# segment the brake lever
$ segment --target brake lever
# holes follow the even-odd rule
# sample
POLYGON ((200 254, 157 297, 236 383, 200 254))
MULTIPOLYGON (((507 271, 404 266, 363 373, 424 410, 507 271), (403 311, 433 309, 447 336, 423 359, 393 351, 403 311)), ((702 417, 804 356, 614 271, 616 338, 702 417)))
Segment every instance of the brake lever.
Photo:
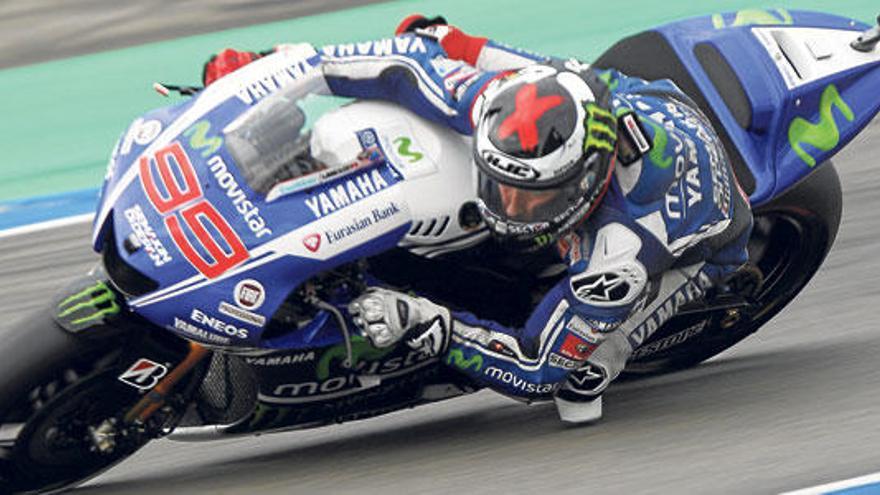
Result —
POLYGON ((190 86, 185 86, 166 84, 155 82, 153 85, 153 89, 162 95, 167 97, 173 91, 184 96, 194 96, 204 89, 204 87, 190 86))
POLYGON ((865 53, 873 51, 880 40, 880 16, 878 16, 877 21, 878 25, 864 32, 855 40, 849 45, 856 50, 865 53))

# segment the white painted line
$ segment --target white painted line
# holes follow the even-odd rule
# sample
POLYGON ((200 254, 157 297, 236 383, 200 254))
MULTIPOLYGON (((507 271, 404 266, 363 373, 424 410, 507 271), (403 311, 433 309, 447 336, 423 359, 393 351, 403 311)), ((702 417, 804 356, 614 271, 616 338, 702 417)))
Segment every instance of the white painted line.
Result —
POLYGON ((880 483, 880 472, 849 479, 821 485, 784 493, 779 495, 817 495, 876 483, 880 483))
POLYGON ((37 232, 70 225, 91 222, 94 217, 93 213, 84 214, 21 226, 4 230, 0 230, 0 239, 37 232))

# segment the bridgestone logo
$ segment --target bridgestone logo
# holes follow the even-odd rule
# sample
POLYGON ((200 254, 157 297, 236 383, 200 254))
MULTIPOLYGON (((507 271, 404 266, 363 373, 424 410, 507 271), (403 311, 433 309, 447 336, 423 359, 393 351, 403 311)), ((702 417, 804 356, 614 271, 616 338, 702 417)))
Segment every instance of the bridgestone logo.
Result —
POLYGON ((163 377, 167 374, 168 370, 166 366, 155 362, 145 358, 141 358, 118 377, 119 380, 133 387, 143 390, 149 390, 156 386, 163 377))

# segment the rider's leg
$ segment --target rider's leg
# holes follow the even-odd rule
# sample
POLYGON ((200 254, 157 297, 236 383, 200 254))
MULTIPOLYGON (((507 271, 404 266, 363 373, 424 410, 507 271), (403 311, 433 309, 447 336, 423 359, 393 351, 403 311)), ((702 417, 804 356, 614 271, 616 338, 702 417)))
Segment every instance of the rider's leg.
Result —
POLYGON ((707 292, 724 284, 739 272, 748 260, 747 245, 751 233, 752 219, 751 214, 746 208, 742 208, 743 216, 738 225, 734 225, 735 236, 727 236, 727 242, 713 253, 708 262, 702 262, 665 272, 656 283, 655 288, 647 290, 644 299, 638 304, 629 318, 620 327, 608 334, 600 346, 593 352, 585 366, 573 372, 556 395, 557 406, 563 421, 582 422, 601 414, 601 394, 622 371, 632 353, 685 304, 705 296, 707 292))

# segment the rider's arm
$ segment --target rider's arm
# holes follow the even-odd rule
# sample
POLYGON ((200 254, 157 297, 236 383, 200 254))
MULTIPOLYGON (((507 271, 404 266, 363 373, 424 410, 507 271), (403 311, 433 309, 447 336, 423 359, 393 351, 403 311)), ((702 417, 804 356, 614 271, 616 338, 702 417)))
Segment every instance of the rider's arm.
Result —
POLYGON ((443 361, 469 376, 474 382, 509 396, 526 400, 549 399, 573 370, 582 366, 605 337, 596 329, 597 323, 582 316, 576 302, 573 306, 568 293, 568 280, 563 280, 548 292, 522 328, 511 328, 492 321, 478 319, 470 313, 452 312, 451 341, 443 361))
MULTIPOLYGON (((436 38, 408 33, 397 37, 372 41, 324 46, 308 61, 308 65, 323 75, 325 91, 338 96, 391 101, 403 105, 421 116, 448 126, 463 134, 470 134, 474 130, 471 118, 472 107, 478 96, 491 81, 505 73, 479 70, 463 61, 450 59, 436 38)), ((204 68, 203 79, 206 86, 256 59, 262 55, 227 49, 208 61, 204 68)))
MULTIPOLYGON (((413 32, 401 32, 395 38, 365 42, 328 45, 319 50, 319 55, 310 62, 323 73, 329 92, 335 95, 368 99, 380 99, 398 103, 424 117, 449 126, 465 135, 473 132, 472 113, 475 100, 493 79, 503 76, 506 72, 549 59, 503 45, 484 38, 471 36, 454 27, 446 25, 431 25, 413 32)), ((206 63, 203 79, 206 85, 261 56, 253 53, 226 50, 206 63)))
POLYGON ((547 62, 549 58, 482 37, 471 36, 453 26, 435 26, 422 30, 417 30, 416 33, 425 36, 435 37, 440 43, 449 58, 463 61, 481 70, 490 71, 506 71, 520 69, 536 63, 547 62))
POLYGON ((396 29, 395 34, 399 35, 410 32, 434 38, 439 42, 445 51, 448 58, 463 61, 481 70, 488 71, 502 71, 517 70, 536 63, 548 62, 549 57, 544 56, 506 45, 485 37, 469 35, 457 27, 448 24, 444 18, 439 16, 429 19, 418 14, 414 14, 405 18, 396 29))
POLYGON ((406 34, 394 38, 369 42, 332 45, 322 48, 318 64, 325 78, 329 90, 335 95, 369 99, 381 99, 398 103, 422 116, 449 126, 463 134, 470 134, 473 130, 471 115, 473 103, 489 82, 504 74, 499 72, 481 71, 462 61, 453 60, 447 57, 444 49, 435 38, 412 34, 406 34))
POLYGON ((441 17, 429 19, 417 15, 406 18, 397 29, 395 39, 369 43, 337 45, 323 48, 322 67, 333 94, 363 98, 376 98, 395 101, 428 118, 449 125, 463 134, 470 134, 473 129, 471 115, 475 101, 490 81, 509 72, 538 63, 550 62, 551 58, 499 43, 484 37, 472 36, 449 24, 441 17))

